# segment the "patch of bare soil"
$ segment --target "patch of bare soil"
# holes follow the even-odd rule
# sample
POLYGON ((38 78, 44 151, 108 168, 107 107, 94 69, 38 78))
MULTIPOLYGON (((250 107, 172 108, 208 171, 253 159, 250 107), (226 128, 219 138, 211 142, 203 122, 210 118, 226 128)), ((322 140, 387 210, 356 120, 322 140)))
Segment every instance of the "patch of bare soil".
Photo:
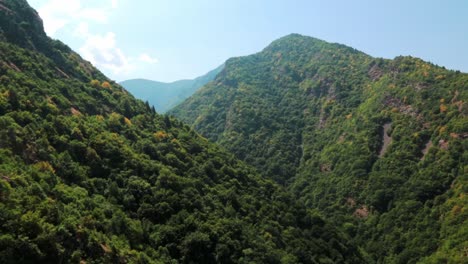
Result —
POLYGON ((440 141, 439 139, 439 148, 444 150, 448 150, 449 144, 449 142, 445 140, 441 139, 440 141))
POLYGON ((353 216, 357 217, 358 218, 364 219, 368 217, 369 213, 369 211, 368 207, 364 205, 364 206, 361 207, 355 210, 355 213, 354 211, 353 216))
POLYGON ((70 108, 72 109, 70 109, 73 116, 81 116, 82 114, 80 111, 73 107, 70 108))

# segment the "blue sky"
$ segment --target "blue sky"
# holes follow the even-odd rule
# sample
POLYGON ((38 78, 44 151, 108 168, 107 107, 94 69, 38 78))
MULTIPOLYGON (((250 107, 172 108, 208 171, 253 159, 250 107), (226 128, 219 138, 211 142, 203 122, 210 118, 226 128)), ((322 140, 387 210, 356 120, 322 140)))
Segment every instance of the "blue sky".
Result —
POLYGON ((373 56, 391 58, 400 55, 412 55, 448 68, 468 72, 468 0, 398 0, 386 1, 362 0, 153 0, 29 0, 30 4, 40 13, 49 36, 63 41, 90 61, 111 78, 118 81, 134 78, 146 78, 161 81, 171 81, 199 76, 215 68, 231 57, 251 54, 261 50, 275 39, 291 33, 297 33, 351 46, 373 56))

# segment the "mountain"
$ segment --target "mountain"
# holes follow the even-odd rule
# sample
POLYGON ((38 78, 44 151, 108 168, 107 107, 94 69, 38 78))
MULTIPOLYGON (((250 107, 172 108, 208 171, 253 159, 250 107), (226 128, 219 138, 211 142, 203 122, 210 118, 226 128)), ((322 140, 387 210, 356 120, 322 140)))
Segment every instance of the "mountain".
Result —
POLYGON ((468 227, 467 195, 468 191, 468 150, 468 74, 448 70, 416 58, 400 56, 392 60, 375 58, 349 47, 295 34, 291 34, 276 41, 257 54, 229 59, 214 81, 205 86, 169 113, 188 123, 206 138, 218 143, 246 162, 256 167, 258 171, 284 185, 301 201, 313 209, 317 209, 344 231, 377 263, 462 263, 466 258, 468 227))
POLYGON ((150 105, 155 107, 156 111, 160 113, 164 113, 195 93, 198 89, 214 79, 219 72, 223 69, 224 65, 222 65, 217 68, 200 77, 190 80, 181 80, 169 83, 160 82, 143 79, 134 79, 121 82, 120 84, 133 95, 137 98, 144 101, 148 101, 150 105))
POLYGON ((317 211, 307 209, 276 183, 260 175, 252 168, 202 137, 178 120, 157 114, 146 104, 136 99, 62 43, 47 37, 37 14, 24 0, 0 0, 0 263, 335 263, 361 263, 365 261, 360 252, 344 234, 323 220, 317 211))

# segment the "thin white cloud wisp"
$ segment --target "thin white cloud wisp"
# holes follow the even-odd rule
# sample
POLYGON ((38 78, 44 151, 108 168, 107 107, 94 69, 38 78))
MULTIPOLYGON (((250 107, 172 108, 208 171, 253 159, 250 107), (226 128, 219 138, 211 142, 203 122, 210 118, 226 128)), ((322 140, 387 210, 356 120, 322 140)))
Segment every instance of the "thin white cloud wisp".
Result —
POLYGON ((43 5, 38 8, 38 11, 44 21, 44 26, 45 30, 50 36, 54 36, 58 31, 63 29, 68 25, 76 24, 82 21, 91 21, 99 23, 107 23, 108 21, 109 15, 113 9, 117 7, 118 5, 116 0, 111 0, 111 2, 100 6, 89 6, 89 1, 79 0, 69 0, 65 1, 61 0, 48 0, 43 3, 43 5))
POLYGON ((140 54, 140 55, 138 59, 142 62, 145 62, 151 64, 155 64, 159 62, 158 59, 154 58, 149 55, 145 53, 144 53, 140 54))
POLYGON ((77 49, 81 56, 105 72, 109 73, 114 77, 122 78, 130 76, 132 72, 136 72, 143 67, 156 64, 159 60, 146 53, 142 53, 136 57, 129 56, 122 50, 118 44, 116 34, 112 31, 108 31, 104 33, 91 32, 90 28, 97 24, 108 24, 110 15, 112 11, 119 7, 119 0, 98 1, 84 0, 43 0, 38 10, 39 14, 43 19, 46 32, 52 37, 58 33, 69 34, 83 44, 77 49))

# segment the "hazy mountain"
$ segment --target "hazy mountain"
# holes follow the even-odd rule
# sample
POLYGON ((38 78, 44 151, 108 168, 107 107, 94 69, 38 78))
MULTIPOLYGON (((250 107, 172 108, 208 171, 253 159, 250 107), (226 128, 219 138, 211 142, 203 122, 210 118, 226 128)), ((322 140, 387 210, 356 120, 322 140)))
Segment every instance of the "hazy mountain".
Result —
POLYGON ((315 212, 307 210, 280 186, 258 174, 255 170, 197 134, 187 126, 174 119, 156 114, 149 106, 129 95, 125 89, 112 82, 65 45, 46 36, 37 13, 23 0, 0 0, 0 263, 313 263, 322 262, 363 263, 359 250, 351 244, 345 236, 327 223, 315 212))
POLYGON ((164 113, 184 100, 189 97, 201 87, 213 80, 225 65, 222 65, 217 68, 200 77, 190 80, 181 80, 169 83, 160 82, 143 79, 134 79, 121 82, 120 84, 137 98, 144 101, 148 101, 150 105, 155 107, 156 111, 160 113, 164 113))
POLYGON ((350 235, 378 263, 461 263, 466 256, 468 229, 467 193, 468 173, 468 106, 468 74, 452 71, 412 57, 398 57, 392 60, 374 58, 350 47, 294 34, 277 40, 259 53, 249 56, 229 59, 218 77, 169 113, 190 124, 204 136, 231 151, 239 158, 254 166, 266 176, 286 185, 297 198, 312 208, 318 209, 350 235))

